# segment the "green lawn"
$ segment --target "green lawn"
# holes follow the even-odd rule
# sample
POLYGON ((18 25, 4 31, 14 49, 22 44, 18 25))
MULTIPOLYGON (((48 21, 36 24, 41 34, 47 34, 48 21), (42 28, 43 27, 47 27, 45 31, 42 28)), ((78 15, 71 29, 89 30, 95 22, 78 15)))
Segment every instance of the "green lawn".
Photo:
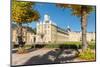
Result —
POLYGON ((95 60, 96 56, 95 57, 95 52, 94 52, 89 48, 83 52, 82 51, 79 55, 79 59, 87 60, 90 61, 95 60))

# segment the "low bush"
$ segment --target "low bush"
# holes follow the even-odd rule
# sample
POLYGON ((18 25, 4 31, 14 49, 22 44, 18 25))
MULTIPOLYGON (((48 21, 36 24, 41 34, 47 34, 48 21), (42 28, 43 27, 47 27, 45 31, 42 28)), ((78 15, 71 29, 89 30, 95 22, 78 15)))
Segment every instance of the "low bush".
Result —
POLYGON ((95 53, 92 51, 91 50, 89 47, 88 49, 84 51, 79 54, 79 58, 85 60, 95 60, 95 53))
POLYGON ((93 49, 97 48, 96 47, 96 43, 94 42, 90 42, 88 46, 88 48, 93 49))
POLYGON ((59 44, 46 44, 45 47, 48 48, 59 48, 59 44))
POLYGON ((81 48, 80 42, 66 42, 62 44, 53 44, 55 43, 48 44, 44 47, 48 48, 60 48, 73 49, 77 49, 81 48))
POLYGON ((31 45, 26 45, 22 48, 29 49, 33 46, 31 45))
POLYGON ((20 54, 28 53, 28 51, 23 47, 21 47, 23 48, 19 47, 17 53, 20 54))
POLYGON ((70 46, 68 47, 73 49, 74 48, 80 49, 82 46, 81 47, 81 42, 65 42, 64 45, 66 46, 70 46))

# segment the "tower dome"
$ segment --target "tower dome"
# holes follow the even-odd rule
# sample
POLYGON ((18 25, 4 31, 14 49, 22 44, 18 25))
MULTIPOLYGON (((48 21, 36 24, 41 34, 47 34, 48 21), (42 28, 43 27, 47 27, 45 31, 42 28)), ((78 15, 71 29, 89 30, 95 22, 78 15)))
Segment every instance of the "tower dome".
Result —
POLYGON ((67 28, 70 28, 68 24, 67 28))
POLYGON ((44 21, 49 21, 50 20, 50 16, 47 14, 45 14, 44 17, 44 21))

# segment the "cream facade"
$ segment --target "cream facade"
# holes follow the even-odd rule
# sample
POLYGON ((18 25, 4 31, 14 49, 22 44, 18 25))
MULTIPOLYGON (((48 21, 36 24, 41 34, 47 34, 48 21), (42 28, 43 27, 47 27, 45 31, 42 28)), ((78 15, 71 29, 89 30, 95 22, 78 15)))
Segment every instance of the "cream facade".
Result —
MULTIPOLYGON (((50 18, 50 15, 49 17, 46 13, 44 16, 44 20, 42 22, 38 22, 36 25, 36 34, 31 31, 27 30, 29 29, 24 27, 23 30, 23 39, 26 43, 24 44, 31 45, 35 43, 37 44, 48 43, 62 43, 71 41, 72 43, 72 41, 75 42, 76 41, 77 42, 82 40, 81 34, 83 34, 81 32, 71 31, 70 27, 68 26, 67 30, 61 29, 61 28, 57 26, 57 24, 53 22, 50 18)), ((18 44, 17 41, 18 41, 17 38, 17 31, 15 27, 13 30, 12 28, 12 42, 16 44, 18 44)), ((87 32, 87 41, 95 41, 95 32, 87 32)))
MULTIPOLYGON (((22 35, 23 33, 23 40, 25 43, 25 45, 31 45, 35 43, 34 40, 35 42, 34 38, 35 40, 35 33, 31 32, 33 31, 27 30, 29 29, 25 27, 24 26, 22 31, 23 31, 22 35)), ((17 33, 17 27, 16 27, 12 29, 12 42, 14 45, 18 45, 18 37, 17 39, 18 33, 17 35, 18 31, 17 33)))
POLYGON ((57 26, 57 24, 50 20, 50 15, 49 17, 46 13, 46 15, 44 15, 44 19, 43 22, 41 22, 37 23, 37 27, 36 25, 37 30, 36 31, 37 35, 36 39, 36 43, 57 43, 66 42, 68 37, 67 32, 57 26))
MULTIPOLYGON (((81 37, 82 33, 82 32, 71 31, 69 25, 67 29, 67 30, 62 29, 57 26, 57 24, 52 21, 51 20, 49 15, 48 17, 47 13, 45 16, 44 14, 44 18, 43 22, 41 22, 37 23, 37 27, 36 25, 37 30, 36 33, 38 34, 36 38, 36 42, 39 43, 39 42, 42 43, 40 42, 49 43, 62 43, 71 41, 75 42, 76 41, 77 42, 82 40, 82 35, 81 37)), ((95 41, 95 32, 87 32, 87 41, 95 41)))
MULTIPOLYGON (((69 34, 68 41, 81 41, 82 39, 82 35, 81 37, 82 33, 83 32, 73 32, 71 31, 67 33, 69 34)), ((87 40, 88 42, 93 41, 95 41, 95 32, 87 32, 86 36, 87 34, 87 40)))

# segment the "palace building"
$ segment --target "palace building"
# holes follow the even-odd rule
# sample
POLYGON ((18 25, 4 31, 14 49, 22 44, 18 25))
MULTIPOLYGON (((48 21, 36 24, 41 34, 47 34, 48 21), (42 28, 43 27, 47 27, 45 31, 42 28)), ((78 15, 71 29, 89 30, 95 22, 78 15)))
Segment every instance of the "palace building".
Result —
MULTIPOLYGON (((26 44, 32 44, 37 43, 41 44, 42 43, 47 43, 45 44, 50 43, 59 43, 70 42, 68 41, 76 42, 74 41, 78 42, 82 40, 81 33, 82 32, 71 31, 70 27, 68 26, 66 30, 59 27, 59 25, 58 27, 56 23, 52 21, 49 15, 45 14, 44 16, 44 20, 37 23, 36 25, 36 29, 35 33, 28 29, 29 28, 23 27, 24 35, 23 33, 24 37, 24 42, 25 40, 26 44)), ((87 41, 95 41, 95 32, 87 32, 87 41)), ((12 31, 12 42, 16 43, 17 41, 17 33, 16 28, 13 28, 12 31)))
MULTIPOLYGON (((23 34, 23 41, 24 41, 26 45, 33 45, 35 43, 34 39, 35 41, 35 37, 34 37, 36 34, 31 28, 27 27, 23 27, 22 32, 23 30, 22 36, 23 34)), ((18 29, 15 25, 13 28, 12 26, 12 44, 17 45, 18 45, 18 29)))
POLYGON ((37 43, 41 42, 48 43, 52 43, 65 42, 67 41, 68 36, 67 32, 63 29, 61 29, 61 28, 57 26, 57 24, 50 20, 50 15, 49 17, 46 13, 46 15, 44 15, 44 19, 43 22, 41 22, 37 23, 36 30, 37 28, 36 32, 37 34, 36 41, 37 43))
MULTIPOLYGON (((66 30, 62 29, 61 28, 57 26, 57 24, 53 22, 50 18, 50 15, 49 17, 46 13, 46 15, 44 15, 44 21, 43 22, 37 23, 37 28, 36 26, 37 30, 36 32, 37 34, 36 42, 42 42, 43 41, 45 43, 63 43, 69 41, 73 41, 73 42, 77 41, 81 41, 82 39, 81 34, 82 32, 71 31, 70 27, 68 26, 66 30)), ((95 41, 95 32, 87 32, 87 41, 95 41)))

